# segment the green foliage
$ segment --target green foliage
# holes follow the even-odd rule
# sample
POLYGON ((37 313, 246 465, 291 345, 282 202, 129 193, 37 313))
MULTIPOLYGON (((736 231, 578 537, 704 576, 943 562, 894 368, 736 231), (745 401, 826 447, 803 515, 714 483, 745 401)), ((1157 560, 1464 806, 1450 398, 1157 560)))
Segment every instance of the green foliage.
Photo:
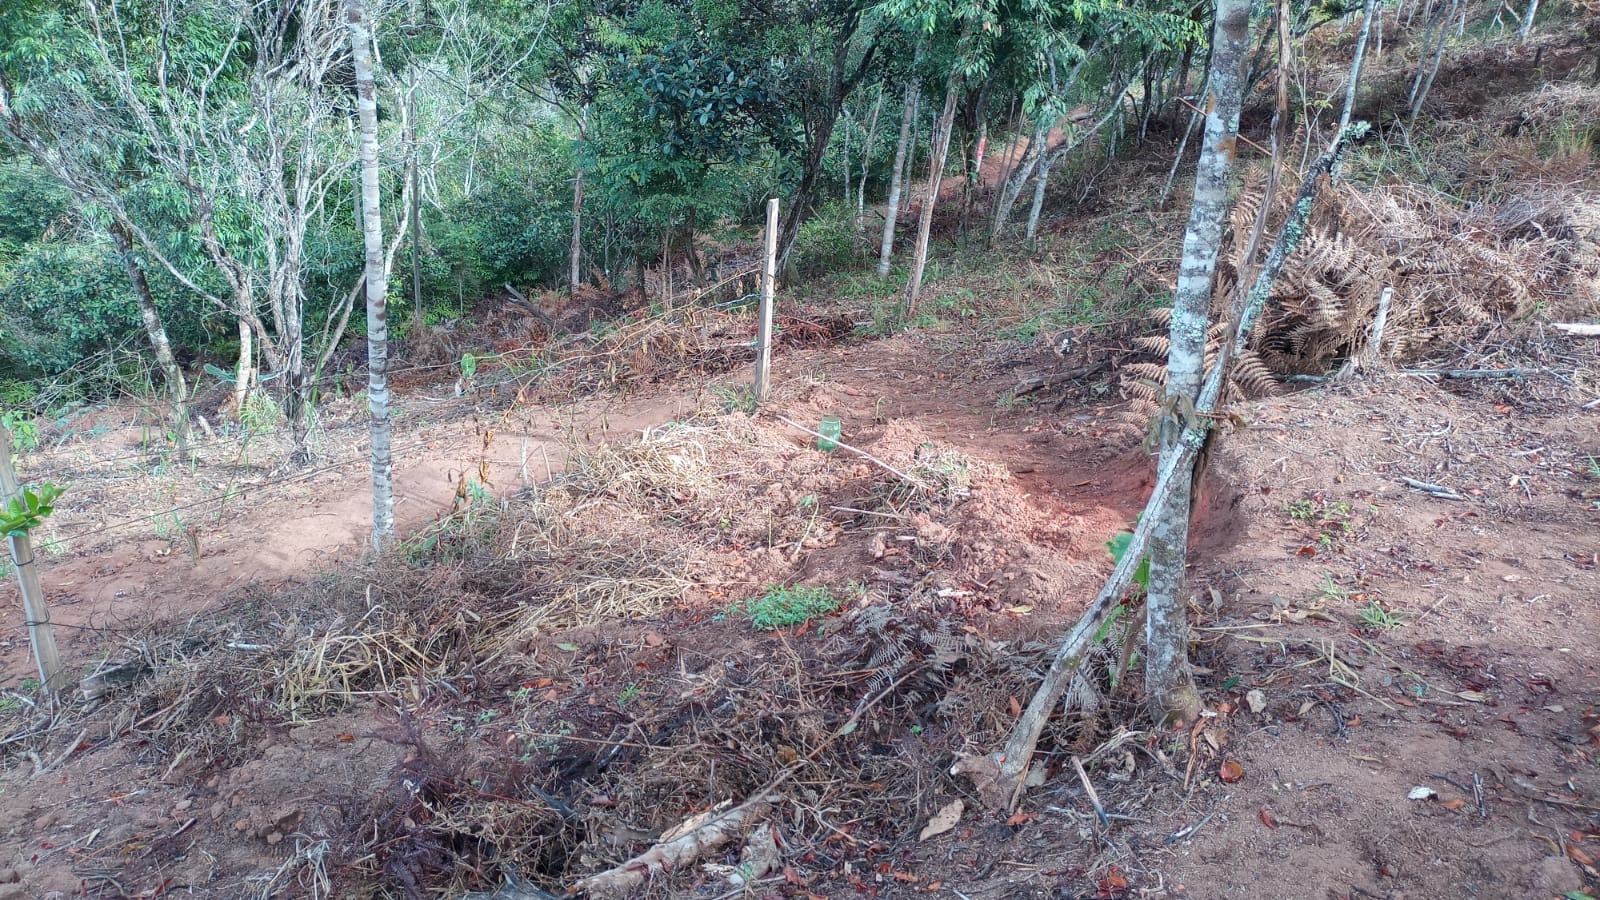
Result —
POLYGON ((793 252, 794 264, 801 275, 807 277, 833 272, 845 272, 860 266, 865 258, 860 251, 860 237, 854 229, 854 207, 843 203, 834 203, 826 206, 818 214, 801 225, 793 252))
POLYGON ((789 586, 773 585, 765 593, 744 603, 741 611, 754 627, 760 630, 770 630, 801 625, 814 619, 838 611, 845 599, 838 597, 826 586, 789 586))
POLYGON ((8 537, 26 534, 38 527, 53 513, 56 502, 66 489, 50 483, 44 483, 35 488, 24 489, 21 496, 10 501, 0 512, 0 536, 8 537))
POLYGON ((39 434, 38 429, 32 418, 24 413, 16 410, 8 410, 0 415, 0 426, 11 433, 15 449, 20 452, 29 452, 39 447, 39 434))
MULTIPOLYGON (((1130 532, 1121 532, 1107 542, 1108 549, 1116 564, 1120 564, 1132 541, 1134 535, 1130 532)), ((1148 590, 1149 572, 1149 561, 1147 557, 1140 564, 1134 573, 1133 580, 1141 591, 1148 590)))

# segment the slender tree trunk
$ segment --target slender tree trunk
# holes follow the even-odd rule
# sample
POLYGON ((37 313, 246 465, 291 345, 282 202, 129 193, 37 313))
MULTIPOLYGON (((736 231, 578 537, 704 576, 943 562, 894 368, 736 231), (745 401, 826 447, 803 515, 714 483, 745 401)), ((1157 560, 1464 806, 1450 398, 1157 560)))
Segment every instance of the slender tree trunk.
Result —
POLYGON ((883 87, 880 83, 863 149, 860 168, 860 175, 856 197, 856 212, 853 229, 859 234, 865 230, 865 187, 870 171, 874 146, 882 108, 883 94, 883 87))
POLYGON ((381 219, 376 95, 371 35, 364 17, 364 0, 344 0, 345 19, 349 25, 358 99, 363 228, 365 252, 372 498, 373 503, 372 546, 375 553, 382 553, 394 532, 391 444, 392 435, 387 378, 387 277, 381 219))
POLYGON ((1539 0, 1529 0, 1527 10, 1522 19, 1519 34, 1519 42, 1526 44, 1530 38, 1539 6, 1539 0))
POLYGON ((1014 205, 1028 179, 1035 173, 1041 156, 1046 152, 1050 125, 1049 121, 1039 121, 1031 135, 1020 159, 1008 178, 1002 182, 990 231, 990 241, 998 239, 1010 216, 1014 205))
POLYGON ((1423 54, 1420 59, 1409 97, 1408 125, 1413 124, 1424 102, 1440 63, 1449 30, 1449 17, 1453 8, 1454 0, 1448 5, 1442 3, 1422 42, 1423 54))
POLYGON ((235 417, 241 416, 255 380, 256 370, 253 345, 254 329, 248 320, 242 317, 238 319, 239 347, 231 402, 233 407, 235 417))
POLYGON ((183 373, 172 352, 169 338, 156 306, 144 271, 134 254, 131 237, 120 223, 113 221, 109 230, 137 300, 143 325, 162 373, 169 398, 176 446, 181 457, 186 459, 189 454, 190 425, 187 404, 188 389, 183 373))
MULTIPOLYGON (((1166 407, 1161 426, 1161 456, 1163 464, 1184 452, 1179 439, 1199 400, 1215 271, 1227 215, 1227 198, 1242 96, 1241 64, 1248 42, 1250 0, 1219 0, 1216 11, 1205 131, 1171 319, 1166 407)), ((1188 658, 1188 627, 1185 574, 1193 471, 1181 466, 1170 503, 1151 531, 1146 632, 1146 690, 1153 709, 1169 720, 1193 721, 1201 709, 1188 658)))
POLYGON ((1413 125, 1424 104, 1441 64, 1444 48, 1447 42, 1449 29, 1448 18, 1460 0, 1452 0, 1450 6, 1441 9, 1441 26, 1438 30, 1437 40, 1432 53, 1431 64, 1428 64, 1426 78, 1421 82, 1420 91, 1415 91, 1408 119, 1408 126, 1413 125))
MULTIPOLYGON (((420 247, 423 236, 420 220, 420 189, 419 180, 420 158, 420 146, 416 138, 417 130, 415 96, 417 87, 414 67, 409 74, 407 130, 408 164, 407 178, 410 194, 408 205, 408 216, 410 220, 410 258, 413 323, 411 333, 413 337, 419 335, 425 326, 425 313, 423 304, 420 259, 420 247)), ((320 363, 316 373, 320 375, 320 363)))
POLYGON ((1379 7, 1377 0, 1365 0, 1362 26, 1355 48, 1343 106, 1336 134, 1342 133, 1349 124, 1356 99, 1359 81, 1363 65, 1368 41, 1374 22, 1375 14, 1379 7))
MULTIPOLYGON (((572 212, 572 231, 569 252, 569 291, 574 296, 582 282, 582 214, 584 199, 584 173, 581 161, 575 167, 572 212)), ((579 142, 585 141, 587 137, 588 108, 586 104, 580 111, 579 120, 579 142)))
POLYGON ((1059 154, 1049 154, 1038 161, 1033 197, 1025 232, 1025 244, 1032 249, 1035 241, 1051 169, 1059 154))
POLYGON ((961 82, 959 70, 953 66, 948 78, 944 106, 932 136, 927 193, 920 215, 917 242, 914 249, 910 275, 907 286, 906 319, 915 317, 931 235, 931 228, 954 124, 954 118, 961 82))
POLYGON ((913 75, 906 80, 903 115, 891 175, 877 273, 878 278, 887 277, 891 268, 893 247, 903 185, 903 173, 907 157, 910 138, 915 121, 919 88, 913 75))

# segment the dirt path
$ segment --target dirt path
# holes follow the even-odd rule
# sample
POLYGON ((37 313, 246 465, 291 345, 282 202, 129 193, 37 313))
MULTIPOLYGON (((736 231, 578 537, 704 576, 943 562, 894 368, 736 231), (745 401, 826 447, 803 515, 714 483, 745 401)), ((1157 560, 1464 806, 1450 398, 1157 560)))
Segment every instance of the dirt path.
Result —
MULTIPOLYGON (((130 626, 197 615, 249 585, 273 587, 358 560, 370 535, 371 505, 365 434, 356 409, 334 411, 319 438, 321 458, 308 470, 240 466, 238 445, 217 443, 202 450, 198 465, 150 478, 149 457, 136 450, 144 439, 133 409, 110 409, 79 425, 83 436, 26 459, 25 479, 66 483, 72 487, 50 533, 65 542, 69 552, 46 557, 42 578, 65 656, 72 665, 91 666, 96 647, 130 626)), ((438 400, 424 394, 402 399, 395 437, 395 512, 402 536, 450 510, 465 478, 503 496, 561 470, 571 447, 634 438, 640 430, 680 417, 694 402, 686 392, 667 391, 631 399, 603 398, 558 409, 522 406, 505 413, 478 412, 469 400, 449 397, 447 384, 438 400)), ((35 675, 25 628, 13 622, 0 642, 0 673, 12 680, 35 675)), ((0 604, 19 604, 14 583, 0 584, 0 604)), ((263 440, 252 455, 269 460, 283 448, 263 440)))

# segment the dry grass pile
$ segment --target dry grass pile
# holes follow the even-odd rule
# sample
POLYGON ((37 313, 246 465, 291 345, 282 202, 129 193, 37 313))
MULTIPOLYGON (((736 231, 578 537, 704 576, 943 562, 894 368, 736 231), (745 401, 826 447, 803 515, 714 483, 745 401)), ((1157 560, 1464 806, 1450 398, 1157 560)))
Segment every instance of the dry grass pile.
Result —
MULTIPOLYGON (((611 320, 588 331, 566 336, 552 348, 551 362, 543 371, 545 389, 558 393, 583 394, 635 384, 661 382, 692 374, 702 375, 719 373, 753 360, 755 321, 749 310, 686 305, 659 315, 611 320)), ((854 323, 840 316, 778 316, 775 343, 780 346, 814 346, 830 343, 851 332, 854 323)))

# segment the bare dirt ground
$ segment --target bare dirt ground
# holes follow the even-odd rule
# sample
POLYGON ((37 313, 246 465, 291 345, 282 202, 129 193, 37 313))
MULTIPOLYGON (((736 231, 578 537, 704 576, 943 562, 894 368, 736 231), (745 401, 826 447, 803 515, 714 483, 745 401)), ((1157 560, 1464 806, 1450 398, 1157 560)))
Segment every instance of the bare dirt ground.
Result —
MULTIPOLYGON (((73 480, 45 577, 68 659, 83 674, 130 660, 132 682, 48 716, 17 689, 0 697, 0 897, 455 897, 519 882, 502 897, 539 896, 631 858, 688 818, 771 789, 776 798, 745 849, 736 841, 641 888, 643 897, 890 897, 1580 897, 1600 889, 1600 689, 1593 651, 1600 629, 1600 435, 1594 342, 1491 325, 1506 351, 1473 362, 1549 369, 1524 379, 1452 381, 1383 373, 1231 405, 1233 420, 1209 469, 1192 549, 1195 656, 1209 716, 1179 728, 1156 728, 1137 706, 1138 664, 1116 681, 1119 624, 1076 707, 1049 723, 1032 785, 1016 810, 986 811, 949 768, 957 754, 997 749, 1065 630, 1112 566, 1106 542, 1132 522, 1151 487, 1140 422, 1118 393, 1127 330, 1084 326, 1065 360, 1033 338, 995 340, 990 324, 1026 325, 1033 292, 1063 300, 1053 270, 1079 264, 1128 296, 1171 273, 1157 249, 1088 246, 1108 233, 1117 184, 1083 184, 1085 223, 1063 219, 1029 270, 1009 282, 950 263, 927 303, 946 317, 922 332, 786 347, 768 408, 747 415, 736 372, 748 318, 629 324, 611 350, 645 357, 687 339, 708 363, 699 371, 589 398, 412 384, 396 442, 405 544, 384 561, 361 560, 369 505, 358 409, 329 407, 315 472, 285 472, 222 441, 183 471, 145 453, 135 411, 114 407, 54 449, 28 458, 25 477, 73 480), (823 589, 839 608, 798 625, 759 629, 750 604, 782 586, 823 589), (778 415, 811 427, 831 413, 866 454, 823 451, 778 415), (1030 373, 1081 369, 1087 374, 1019 395, 1030 373), (921 832, 959 802, 947 831, 921 832)), ((30 674, 25 630, 12 623, 0 644, 8 686, 30 674)), ((800 335, 826 315, 799 309, 786 331, 800 335)), ((1134 159, 1122 171, 1160 179, 1165 165, 1134 159)))
MULTIPOLYGON (((1600 454, 1595 418, 1554 401, 1479 389, 1459 393, 1414 378, 1383 378, 1251 404, 1213 469, 1194 576, 1204 688, 1215 717, 1180 732, 1114 729, 1079 745, 1112 823, 1100 829, 1061 746, 1043 756, 1052 777, 1010 817, 970 810, 953 833, 918 844, 915 832, 967 787, 943 774, 951 750, 992 747, 1020 682, 985 696, 969 683, 988 733, 913 727, 886 715, 867 754, 884 753, 918 774, 915 789, 864 819, 831 819, 823 795, 814 822, 779 823, 793 845, 824 831, 765 891, 780 896, 1222 896, 1552 896, 1584 886, 1600 792, 1593 761, 1596 560, 1591 456, 1600 454), (1446 486, 1466 499, 1446 501, 1406 487, 1403 477, 1446 486)), ((730 524, 688 570, 694 587, 659 613, 597 629, 556 630, 523 645, 522 680, 478 695, 465 711, 424 678, 414 686, 416 727, 363 700, 288 727, 245 709, 219 707, 209 730, 233 749, 201 764, 144 741, 54 733, 38 743, 41 769, 15 756, 4 791, 13 895, 149 896, 164 890, 219 896, 314 894, 319 870, 336 870, 361 795, 384 795, 429 743, 456 741, 476 759, 492 746, 545 741, 524 763, 568 802, 607 803, 595 747, 665 744, 680 693, 707 693, 693 674, 719 658, 752 679, 797 650, 809 671, 826 640, 816 635, 766 637, 712 614, 772 581, 859 582, 917 616, 929 610, 986 639, 1047 639, 1065 628, 1111 563, 1103 542, 1132 519, 1148 488, 1148 462, 1107 407, 1004 406, 1014 367, 969 365, 953 336, 897 339, 786 356, 775 411, 803 422, 841 413, 849 441, 895 464, 913 465, 921 445, 957 451, 974 474, 961 501, 883 530, 856 510, 882 485, 874 466, 804 447, 803 437, 773 420, 723 416, 706 422, 779 466, 699 497, 739 518, 789 510, 778 522, 730 524), (821 494, 831 511, 792 544, 804 493, 821 494), (750 547, 776 526, 775 553, 750 547)), ((638 787, 633 821, 609 821, 585 854, 630 852, 702 803, 732 797, 762 769, 735 752, 719 785, 713 753, 711 785, 638 787)), ((264 594, 221 591, 205 568, 166 560, 142 565, 174 601, 169 614, 194 616, 213 595, 236 620, 264 594)), ((239 507, 228 529, 269 547, 306 540, 287 500, 239 507)), ((68 643, 69 659, 87 657, 116 633, 107 628, 68 643)), ((627 404, 665 417, 692 398, 671 394, 627 404)), ((317 492, 361 498, 365 481, 358 469, 317 492)), ((352 499, 344 553, 357 555, 363 514, 352 499)), ((460 439, 461 458, 435 457, 435 471, 472 465, 472 446, 460 439)), ((709 871, 675 878, 666 893, 688 896, 709 871)), ((742 711, 782 731, 782 702, 769 712, 742 711)), ((328 876, 335 896, 366 895, 356 884, 328 876)), ((100 600, 107 623, 119 619, 122 595, 100 600)), ((57 596, 69 589, 68 562, 52 568, 57 596)), ((795 753, 775 734, 763 753, 795 753)))

